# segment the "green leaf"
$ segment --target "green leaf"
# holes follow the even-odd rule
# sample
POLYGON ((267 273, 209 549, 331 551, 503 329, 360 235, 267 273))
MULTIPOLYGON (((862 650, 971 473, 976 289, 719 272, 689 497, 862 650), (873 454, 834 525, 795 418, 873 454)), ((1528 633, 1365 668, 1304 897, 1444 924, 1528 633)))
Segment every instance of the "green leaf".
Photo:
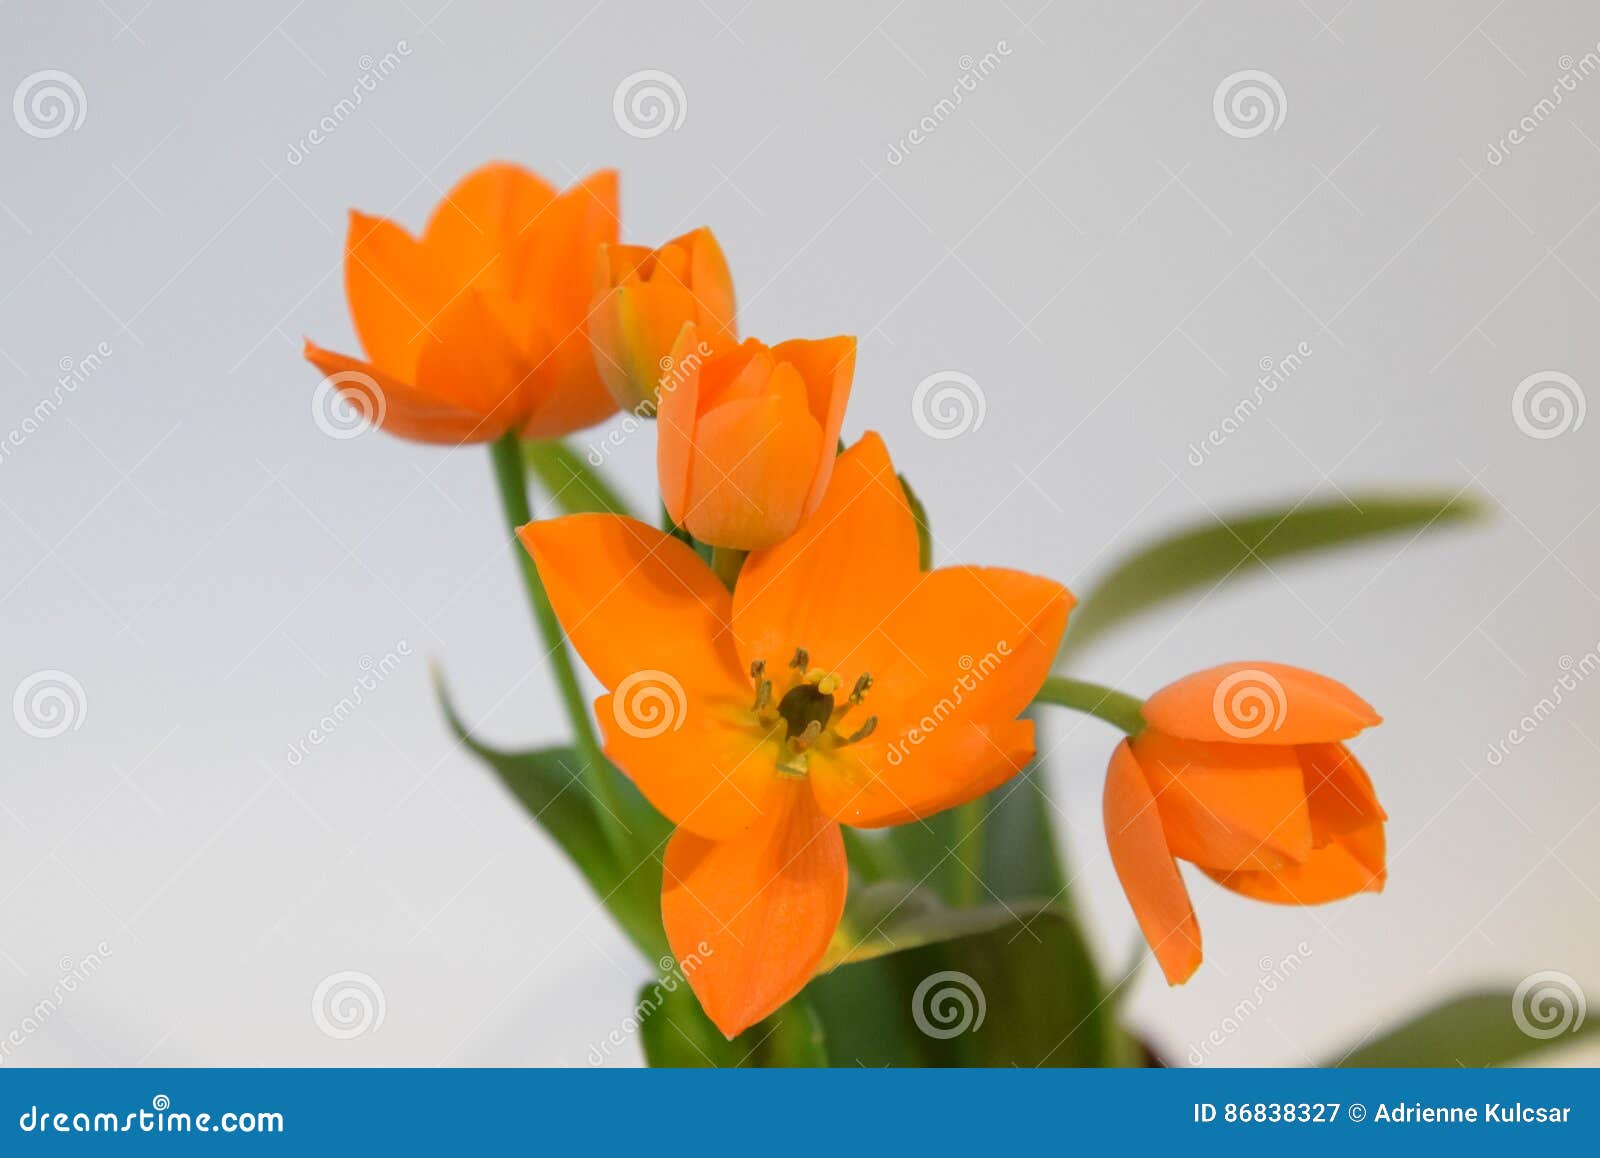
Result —
POLYGON ((661 864, 654 852, 670 834, 670 826, 614 768, 607 766, 605 773, 616 778, 616 795, 621 803, 632 849, 625 864, 614 852, 601 825, 594 801, 581 779, 582 762, 572 748, 560 747, 506 753, 476 741, 458 716, 439 672, 434 673, 436 694, 451 731, 464 746, 482 760, 535 821, 556 841, 639 948, 652 959, 667 954, 667 945, 660 918, 661 864))
MULTIPOLYGON (((1055 898, 1061 907, 1071 906, 1051 809, 1044 786, 1042 766, 1034 762, 1011 780, 974 802, 984 819, 976 837, 981 850, 982 880, 976 894, 984 900, 1001 899, 1055 898)), ((960 839, 954 809, 891 829, 881 837, 901 876, 931 889, 952 905, 962 903, 963 895, 970 892, 971 876, 959 853, 960 839)))
POLYGON ((830 1058, 833 1065, 1004 1066, 1018 1065, 1095 1066, 1114 1061, 1115 1034, 1091 957, 1072 920, 1051 908, 982 932, 847 965, 815 979, 805 991, 823 1016, 830 1058))
POLYGON ((834 1065, 915 1067, 930 1064, 924 1048, 928 1040, 916 1030, 907 1012, 910 989, 904 987, 896 957, 883 957, 841 967, 813 978, 803 993, 823 1025, 830 1058, 834 1065))
POLYGON ((1172 532, 1134 551, 1088 592, 1069 621, 1068 647, 1081 647, 1112 627, 1197 588, 1210 587, 1252 567, 1406 531, 1420 535, 1424 530, 1474 516, 1479 511, 1475 500, 1457 495, 1356 494, 1350 497, 1208 519, 1197 525, 1172 532))
POLYGON ((742 1040, 753 1032, 765 1030, 757 1051, 761 1065, 769 1067, 800 1068, 823 1068, 830 1064, 821 1017, 803 993, 785 1004, 781 1009, 738 1040, 742 1040))
MULTIPOLYGON (((1059 908, 1068 902, 1067 881, 1060 856, 1050 803, 1043 783, 1044 767, 1035 760, 1015 777, 983 798, 986 815, 983 832, 984 883, 988 891, 1008 900, 1031 897, 1054 898, 1059 908)), ((1042 739, 1037 742, 1040 749, 1049 748, 1042 739)))
POLYGON ((1589 1021, 1549 1039, 1531 1036, 1520 1028, 1513 1015, 1517 998, 1513 993, 1488 991, 1455 997, 1416 1016, 1377 1039, 1364 1042, 1329 1065, 1344 1067, 1482 1067, 1507 1065, 1544 1049, 1568 1044, 1597 1032, 1600 1022, 1589 1021))
POLYGON ((703 1012, 688 985, 677 977, 643 986, 631 1018, 638 1027, 647 1064, 659 1068, 732 1068, 743 1065, 751 1047, 727 1040, 703 1012))
POLYGON ((969 976, 984 995, 987 1008, 983 1026, 934 1042, 937 1062, 973 1066, 1100 1066, 1108 1062, 1112 1028, 1095 965, 1074 921, 1052 909, 1006 928, 901 955, 906 970, 926 969, 917 985, 925 987, 919 1009, 933 1001, 941 983, 928 980, 941 970, 969 976))
POLYGON ((847 902, 845 913, 819 969, 823 970, 1010 926, 1037 913, 1048 906, 1047 900, 964 908, 949 908, 931 890, 912 887, 900 882, 884 882, 855 890, 847 902))
POLYGON ((926 572, 932 568, 932 544, 931 527, 925 507, 904 474, 897 475, 917 528, 919 551, 919 570, 926 572))
POLYGON ((588 460, 559 440, 532 440, 523 443, 524 461, 551 500, 566 514, 593 513, 630 514, 626 504, 598 471, 588 460))
POLYGON ((815 1068, 829 1065, 821 1020, 804 995, 794 998, 776 1012, 729 1041, 706 1016, 681 973, 673 973, 642 988, 636 1006, 622 1028, 625 1033, 632 1026, 638 1027, 647 1064, 657 1068, 740 1068, 763 1067, 815 1068))
POLYGON ((954 850, 958 843, 954 810, 946 811, 890 828, 882 834, 881 839, 893 863, 900 866, 905 879, 933 892, 952 905, 960 903, 963 879, 968 874, 954 850))

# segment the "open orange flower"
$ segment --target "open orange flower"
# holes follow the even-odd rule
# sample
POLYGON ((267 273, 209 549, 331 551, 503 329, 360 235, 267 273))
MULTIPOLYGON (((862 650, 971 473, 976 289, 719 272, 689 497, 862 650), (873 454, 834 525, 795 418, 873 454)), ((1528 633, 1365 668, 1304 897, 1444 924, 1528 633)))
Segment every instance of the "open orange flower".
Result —
POLYGON ((773 1011, 805 985, 821 960, 842 914, 848 877, 840 823, 869 828, 909 822, 972 799, 1005 781, 1034 754, 1033 725, 1017 718, 1046 678, 1073 599, 1061 584, 1012 570, 966 567, 919 572, 917 529, 888 453, 871 433, 841 456, 820 507, 789 540, 749 555, 731 596, 691 548, 645 524, 613 515, 579 515, 520 528, 571 642, 610 692, 595 703, 607 753, 677 829, 666 848, 663 917, 669 941, 680 957, 707 942, 689 981, 709 1016, 730 1037, 773 1011))
POLYGON ((598 247, 618 237, 616 174, 602 170, 562 193, 529 171, 505 162, 482 166, 460 182, 436 208, 419 240, 389 220, 352 212, 346 246, 345 284, 355 328, 368 357, 367 362, 306 343, 305 355, 368 421, 401 437, 433 443, 490 442, 513 430, 531 437, 556 437, 593 424, 616 409, 594 366, 586 331, 598 247))
POLYGON ((655 400, 660 383, 671 372, 673 347, 686 322, 693 322, 708 352, 720 352, 736 345, 735 298, 728 266, 716 238, 708 228, 702 228, 672 240, 656 250, 630 245, 603 246, 599 257, 598 291, 591 315, 590 336, 599 373, 619 406, 636 410, 655 400))
POLYGON ((1104 816, 1112 861, 1142 930, 1171 985, 1188 980, 1202 959, 1199 927, 1175 858, 1190 861, 1223 886, 1246 897, 1286 904, 1316 904, 1382 888, 1385 880, 1384 814, 1367 774, 1342 741, 1381 721, 1372 708, 1342 684, 1311 672, 1280 664, 1250 662, 1223 665, 1187 676, 1151 696, 1142 708, 1147 728, 1118 746, 1111 759, 1104 794, 1104 816))
POLYGON ((686 324, 674 348, 672 374, 662 387, 658 408, 658 478, 664 504, 672 519, 700 541, 719 547, 749 549, 769 547, 788 537, 822 500, 834 465, 836 446, 853 377, 856 346, 854 337, 787 341, 771 347, 751 338, 731 351, 701 360, 698 327, 686 324))

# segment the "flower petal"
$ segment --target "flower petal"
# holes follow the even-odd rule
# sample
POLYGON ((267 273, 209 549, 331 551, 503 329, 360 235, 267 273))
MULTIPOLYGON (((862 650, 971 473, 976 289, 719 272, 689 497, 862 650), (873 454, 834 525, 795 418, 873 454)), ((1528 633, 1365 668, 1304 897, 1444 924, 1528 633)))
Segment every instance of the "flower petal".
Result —
POLYGON ((686 978, 712 1021, 730 1038, 771 1013, 804 987, 821 961, 842 914, 846 894, 848 871, 840 829, 817 810, 805 781, 786 778, 763 818, 737 837, 712 842, 680 829, 672 838, 665 853, 662 916, 671 947, 680 961, 694 955, 699 962, 686 978))
POLYGON ((688 494, 682 522, 698 540, 718 546, 757 549, 775 544, 792 534, 801 519, 810 476, 824 451, 820 427, 807 408, 804 383, 792 366, 777 366, 767 383, 767 392, 758 398, 728 401, 703 414, 696 424, 688 494))
POLYGON ((349 405, 374 425, 394 435, 420 442, 454 445, 465 442, 490 440, 496 433, 482 415, 442 401, 370 364, 305 342, 304 356, 342 392, 349 405))
MULTIPOLYGON (((1054 580, 1011 569, 955 566, 920 575, 908 596, 891 609, 860 650, 875 680, 868 707, 880 717, 880 727, 893 725, 903 715, 913 719, 932 714, 942 721, 953 716, 983 720, 1014 718, 1031 703, 1055 661, 1074 597, 1054 580)), ((854 672, 848 664, 842 675, 854 672)))
POLYGON ((1175 856, 1217 870, 1278 868, 1307 860, 1313 847, 1303 772, 1295 748, 1263 745, 1207 744, 1176 739, 1149 728, 1131 741, 1131 750, 1139 761, 1159 807, 1169 846, 1175 856))
POLYGON ((688 279, 698 306, 697 319, 708 340, 714 344, 730 346, 737 341, 736 312, 736 298, 728 263, 717 239, 709 228, 702 227, 680 239, 677 244, 687 244, 690 257, 688 279))
POLYGON ((617 243, 619 226, 616 172, 607 169, 593 174, 559 194, 527 228, 519 285, 514 295, 528 318, 529 332, 524 347, 535 354, 534 406, 522 432, 529 438, 554 438, 591 426, 618 409, 597 369, 588 335, 588 314, 593 303, 594 271, 601 245, 617 243))
POLYGON ((633 282, 603 292, 595 301, 589 320, 589 334, 597 369, 617 403, 632 408, 656 397, 659 382, 670 369, 673 346, 687 320, 693 318, 694 302, 687 288, 675 283, 633 282))
POLYGON ((1158 691, 1146 701, 1143 715, 1150 725, 1170 735, 1198 741, 1286 745, 1323 742, 1348 738, 1382 721, 1373 708, 1344 685, 1316 673, 1284 664, 1253 661, 1225 664, 1189 675, 1158 691))
MULTIPOLYGON (((521 276, 521 253, 526 247, 530 231, 558 195, 552 185, 523 167, 505 162, 493 162, 476 169, 456 184, 436 207, 424 230, 423 242, 441 269, 448 271, 452 293, 468 285, 509 297, 521 276)), ((587 277, 593 266, 584 266, 587 277)))
MULTIPOLYGON (((824 445, 832 448, 837 443, 852 386, 858 341, 852 335, 818 340, 790 340, 773 347, 771 352, 775 361, 793 364, 806 382, 811 412, 822 426, 824 445)), ((815 508, 824 494, 831 476, 835 455, 825 455, 817 465, 806 500, 808 508, 815 508)))
POLYGON ((1304 745, 1297 750, 1304 772, 1315 846, 1321 847, 1342 835, 1386 820, 1387 816, 1378 801, 1370 779, 1360 764, 1343 743, 1304 745))
POLYGON ((1204 870, 1225 888, 1252 899, 1274 903, 1301 905, 1318 904, 1341 899, 1366 891, 1380 892, 1386 883, 1385 836, 1382 824, 1374 823, 1339 837, 1325 846, 1315 850, 1304 863, 1269 871, 1245 871, 1222 873, 1204 870))
POLYGON ((752 552, 741 571, 734 596, 734 631, 746 662, 762 657, 783 664, 798 645, 808 648, 821 665, 845 672, 857 651, 920 579, 916 526, 885 447, 876 433, 869 433, 838 458, 824 500, 790 537, 766 550, 752 552))
POLYGON ((455 293, 430 253, 401 227, 390 220, 350 212, 344 265, 345 287, 355 330, 372 363, 397 378, 414 381, 415 367, 431 322, 455 293))
POLYGON ((671 351, 672 367, 660 384, 657 408, 657 474, 663 505, 674 522, 681 526, 683 513, 687 509, 690 472, 694 452, 693 439, 697 417, 703 360, 698 354, 700 338, 696 327, 689 322, 682 327, 671 351))
POLYGON ((1103 809, 1107 840, 1112 862, 1141 929, 1170 985, 1181 984, 1191 976, 1202 960, 1200 929, 1178 866, 1168 848, 1159 810, 1141 767, 1126 740, 1118 745, 1111 758, 1104 792, 1103 809))
POLYGON ((699 695, 744 694, 750 690, 727 628, 731 614, 729 593, 689 546, 637 520, 608 514, 583 514, 530 523, 519 529, 519 537, 533 556, 559 621, 586 664, 607 688, 614 691, 630 676, 642 671, 663 671, 699 695))
POLYGON ((668 670, 644 670, 624 678, 614 695, 601 696, 594 704, 606 752, 658 811, 679 825, 712 840, 733 836, 753 824, 763 813, 781 781, 775 766, 780 756, 779 731, 767 734, 750 711, 751 694, 709 693, 684 687, 668 670))
POLYGON ((618 193, 617 174, 613 169, 595 172, 557 195, 544 210, 522 230, 526 248, 521 284, 516 295, 560 315, 569 326, 581 322, 593 297, 595 265, 602 245, 615 245, 619 239, 618 193))
POLYGON ((859 828, 887 827, 925 818, 978 797, 1004 783, 1023 768, 1035 753, 1033 722, 1013 719, 984 724, 955 719, 912 740, 902 735, 886 742, 877 736, 833 751, 816 750, 809 763, 809 776, 820 808, 835 820, 859 828))
POLYGON ((877 827, 923 817, 973 798, 1009 779, 1033 754, 1033 726, 1014 718, 1030 703, 1054 661, 1071 602, 1070 593, 1051 580, 1004 569, 953 567, 921 576, 912 592, 845 662, 840 674, 851 685, 861 666, 875 679, 854 724, 874 715, 878 722, 871 736, 842 750, 835 761, 814 761, 812 776, 822 808, 836 819, 858 827, 877 827))
POLYGON ((493 317, 476 290, 466 289, 431 319, 417 359, 415 381, 420 389, 484 416, 485 438, 495 439, 520 422, 530 406, 533 388, 532 366, 493 317))

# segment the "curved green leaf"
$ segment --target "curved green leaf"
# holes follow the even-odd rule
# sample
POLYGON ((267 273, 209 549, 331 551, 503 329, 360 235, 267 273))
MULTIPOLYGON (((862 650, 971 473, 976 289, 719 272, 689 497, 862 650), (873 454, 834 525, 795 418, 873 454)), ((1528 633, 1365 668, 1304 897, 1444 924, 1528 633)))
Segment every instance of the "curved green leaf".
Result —
POLYGON ((1459 492, 1453 496, 1366 494, 1214 518, 1170 533, 1138 549, 1121 561, 1082 598, 1069 623, 1067 647, 1081 647, 1112 627, 1197 588, 1213 586, 1260 565, 1407 531, 1418 535, 1435 526, 1460 521, 1479 512, 1475 501, 1459 492))
POLYGON ((725 1038, 704 1013, 688 985, 678 980, 669 990, 662 981, 644 985, 629 1020, 637 1025, 647 1065, 659 1068, 732 1068, 742 1066, 751 1048, 725 1038))
POLYGON ((501 783, 577 866, 587 882, 642 951, 653 959, 668 952, 660 916, 661 864, 656 851, 670 833, 670 827, 614 768, 607 766, 605 773, 616 778, 616 795, 626 812, 621 821, 629 833, 629 864, 619 860, 601 826, 596 803, 581 780, 583 764, 573 748, 561 746, 521 752, 502 752, 475 740, 457 714, 440 674, 434 671, 435 692, 452 734, 493 771, 501 783))
POLYGON ((592 513, 631 514, 625 502, 587 459, 559 440, 535 440, 522 443, 525 463, 553 503, 565 514, 592 513))
POLYGON ((853 891, 844 914, 819 970, 824 971, 894 953, 999 929, 1022 922, 1050 906, 1045 900, 1011 902, 968 908, 953 908, 944 904, 934 893, 898 882, 883 882, 853 891))
POLYGON ((1364 1042, 1329 1064, 1342 1067, 1480 1067, 1508 1065, 1543 1049, 1566 1045, 1595 1034, 1600 1023, 1584 1021, 1569 1031, 1550 1038, 1532 1037, 1519 1026, 1513 1014, 1516 996, 1508 991, 1488 991, 1458 996, 1416 1016, 1374 1040, 1364 1042))
POLYGON ((919 570, 926 572, 932 568, 932 548, 931 525, 928 519, 926 508, 903 473, 897 476, 916 525, 919 549, 919 570))
POLYGON ((791 1000, 779 1010, 731 1040, 724 1037, 706 1015, 680 973, 642 987, 637 1003, 621 1030, 637 1027, 647 1064, 656 1068, 739 1068, 762 1067, 807 1068, 826 1067, 829 1063, 821 1021, 804 994, 791 1000))

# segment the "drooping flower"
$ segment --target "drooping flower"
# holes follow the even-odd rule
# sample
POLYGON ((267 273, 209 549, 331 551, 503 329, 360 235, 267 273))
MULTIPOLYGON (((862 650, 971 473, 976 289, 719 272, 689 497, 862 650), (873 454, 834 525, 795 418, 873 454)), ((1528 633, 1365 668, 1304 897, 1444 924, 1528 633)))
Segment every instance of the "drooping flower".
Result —
POLYGON ((1047 677, 1073 598, 1052 580, 1006 569, 962 567, 920 572, 916 526, 887 451, 870 433, 840 457, 820 506, 788 540, 749 555, 731 595, 690 547, 641 522, 611 515, 582 515, 529 524, 520 531, 577 652, 610 692, 595 703, 606 753, 678 828, 666 848, 662 918, 677 953, 697 952, 701 962, 688 979, 710 1018, 730 1037, 769 1014, 806 984, 822 958, 845 905, 847 869, 840 824, 871 828, 910 822, 979 796, 1011 777, 1034 754, 1033 724, 1017 718, 1047 677))
POLYGON ((1382 888, 1386 878, 1384 812, 1364 769, 1342 741, 1381 721, 1370 705, 1335 680, 1286 665, 1249 661, 1224 665, 1189 675, 1151 696, 1142 709, 1147 728, 1117 746, 1111 759, 1104 794, 1104 818, 1112 861, 1142 930, 1171 985, 1187 981, 1202 960, 1200 930, 1176 860, 1188 860, 1226 888, 1249 898, 1285 904, 1316 904, 1382 888))
POLYGON ((368 355, 365 361, 306 343, 305 355, 367 421, 403 438, 435 443, 484 442, 514 431, 530 437, 556 437, 593 424, 616 409, 596 369, 586 332, 598 249, 618 237, 616 174, 600 171, 561 193, 525 168, 494 162, 469 174, 439 203, 419 239, 394 222, 352 211, 346 245, 345 286, 357 335, 368 355))
POLYGON ((686 326, 674 348, 672 377, 662 385, 658 407, 658 478, 663 501, 672 519, 699 540, 714 546, 749 550, 772 546, 790 535, 821 502, 834 466, 836 446, 853 377, 857 341, 852 337, 787 341, 771 347, 751 338, 731 351, 702 359, 695 354, 700 342, 697 326, 686 326))
POLYGON ((673 371, 673 348, 685 324, 692 321, 707 353, 723 352, 737 344, 734 290, 725 257, 711 229, 700 228, 654 249, 629 245, 607 245, 600 250, 598 290, 591 316, 590 335, 600 376, 621 408, 638 410, 655 400, 660 383, 673 371))

